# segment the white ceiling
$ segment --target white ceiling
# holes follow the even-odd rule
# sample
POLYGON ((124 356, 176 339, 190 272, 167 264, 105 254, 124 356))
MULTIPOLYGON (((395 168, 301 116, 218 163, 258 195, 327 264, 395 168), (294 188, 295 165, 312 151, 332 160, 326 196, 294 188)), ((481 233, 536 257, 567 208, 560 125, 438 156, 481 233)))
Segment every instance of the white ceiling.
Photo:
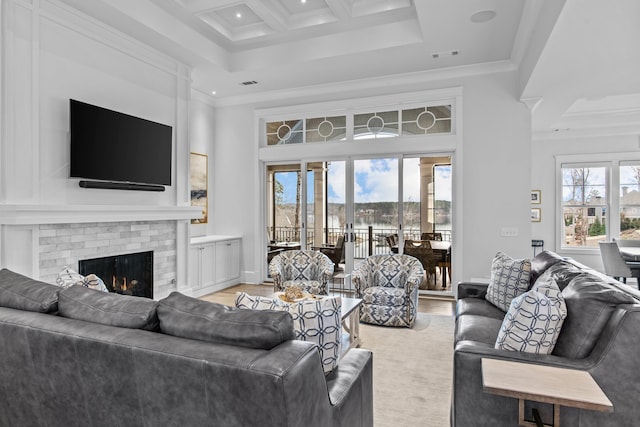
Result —
POLYGON ((148 44, 181 60, 192 67, 193 88, 221 105, 279 98, 296 90, 320 93, 338 90, 349 82, 374 87, 387 76, 420 76, 434 74, 483 72, 493 67, 518 68, 521 78, 521 96, 534 110, 534 129, 538 132, 564 132, 582 127, 581 121, 586 116, 592 128, 594 114, 606 109, 618 117, 609 123, 640 128, 640 32, 640 2, 633 0, 600 1, 594 0, 318 0, 83 0, 61 0, 66 3, 148 44), (474 13, 494 11, 496 17, 486 22, 474 22, 474 13), (258 84, 242 85, 253 80, 258 84))

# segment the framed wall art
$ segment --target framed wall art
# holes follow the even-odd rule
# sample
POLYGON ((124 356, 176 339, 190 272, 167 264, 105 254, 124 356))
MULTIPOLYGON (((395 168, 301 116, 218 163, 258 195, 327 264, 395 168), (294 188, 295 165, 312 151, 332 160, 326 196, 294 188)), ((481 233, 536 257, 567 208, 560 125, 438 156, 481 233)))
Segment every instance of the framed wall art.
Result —
POLYGON ((207 155, 192 152, 190 155, 190 189, 191 205, 201 207, 203 216, 200 218, 190 220, 192 224, 204 224, 208 222, 208 159, 207 155))
POLYGON ((541 190, 532 190, 531 193, 531 203, 534 204, 541 204, 541 190))
POLYGON ((534 222, 540 222, 541 220, 541 209, 539 208, 532 208, 531 211, 531 221, 534 222))

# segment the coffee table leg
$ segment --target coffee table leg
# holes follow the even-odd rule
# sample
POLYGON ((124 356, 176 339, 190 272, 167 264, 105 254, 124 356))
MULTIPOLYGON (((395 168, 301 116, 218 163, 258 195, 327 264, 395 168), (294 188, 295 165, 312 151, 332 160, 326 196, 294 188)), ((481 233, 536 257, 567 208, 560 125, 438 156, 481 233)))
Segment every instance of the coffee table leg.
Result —
POLYGON ((349 335, 349 349, 360 346, 359 325, 359 310, 357 309, 351 312, 342 322, 342 326, 349 335))

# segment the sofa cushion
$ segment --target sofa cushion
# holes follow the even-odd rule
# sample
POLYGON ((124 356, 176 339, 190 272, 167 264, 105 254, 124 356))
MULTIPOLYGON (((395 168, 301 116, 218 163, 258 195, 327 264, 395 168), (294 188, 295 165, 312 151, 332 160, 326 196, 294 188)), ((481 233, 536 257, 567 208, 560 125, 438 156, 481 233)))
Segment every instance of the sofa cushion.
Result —
POLYGON ((363 302, 367 304, 378 305, 388 307, 401 307, 405 305, 407 301, 406 295, 408 291, 404 288, 400 288, 379 286, 364 288, 362 295, 363 302))
POLYGON ((539 286, 535 286, 529 291, 513 299, 509 309, 502 323, 495 345, 496 349, 525 352, 539 354, 550 354, 554 348, 567 312, 566 306, 561 293, 554 281, 549 282, 541 282, 539 286))
POLYGON ((514 259, 510 257, 502 252, 498 252, 492 261, 490 281, 485 299, 505 312, 509 309, 510 304, 513 298, 522 294, 527 291, 530 285, 529 279, 530 275, 531 264, 529 259, 514 259))
POLYGON ((169 296, 159 301, 158 314, 161 332, 170 335, 214 343, 268 350, 294 338, 293 322, 289 314, 278 312, 264 312, 240 310, 221 304, 206 301, 184 295, 178 292, 172 292, 169 296))
POLYGON ((342 329, 341 320, 341 297, 324 298, 320 300, 306 300, 288 304, 279 298, 271 298, 249 295, 240 291, 236 296, 236 307, 244 309, 261 310, 279 310, 287 312, 292 316, 296 339, 314 343, 318 346, 324 371, 328 374, 337 367, 341 354, 342 329))
POLYGON ((564 323, 554 350, 553 354, 561 357, 578 358, 583 358, 589 355, 594 347, 604 327, 618 304, 631 304, 637 302, 632 296, 603 281, 598 277, 588 273, 582 273, 574 278, 562 292, 567 306, 568 315, 564 323))
POLYGON ((570 283, 573 278, 583 273, 583 270, 572 264, 566 261, 562 260, 551 265, 540 275, 538 277, 536 281, 531 283, 537 284, 555 282, 561 292, 570 283))
POLYGON ((458 318, 456 322, 455 343, 466 340, 484 344, 489 348, 493 348, 495 344, 503 319, 498 319, 476 315, 467 314, 458 318))
POLYGON ((553 252, 549 251, 543 251, 531 259, 531 263, 530 282, 533 284, 538 278, 542 274, 549 268, 553 265, 563 260, 563 258, 557 254, 553 252))
POLYGON ((0 270, 0 306, 27 311, 46 313, 51 313, 57 311, 58 307, 58 295, 60 288, 28 277, 4 268, 0 270))
POLYGON ((493 318, 502 321, 505 315, 503 311, 487 301, 483 298, 465 298, 458 300, 456 307, 456 317, 464 315, 475 315, 493 318))
POLYGON ((158 329, 158 319, 156 310, 158 303, 152 299, 103 292, 80 285, 73 285, 60 291, 59 296, 59 314, 64 317, 112 326, 135 329, 142 329, 154 331, 158 329))

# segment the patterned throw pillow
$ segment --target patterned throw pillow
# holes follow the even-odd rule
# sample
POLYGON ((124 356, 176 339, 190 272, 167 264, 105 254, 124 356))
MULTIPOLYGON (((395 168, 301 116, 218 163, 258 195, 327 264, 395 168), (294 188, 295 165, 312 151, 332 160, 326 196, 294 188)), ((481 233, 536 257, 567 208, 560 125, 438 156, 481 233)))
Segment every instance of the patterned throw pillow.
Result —
POLYGON ((109 292, 103 281, 94 274, 91 274, 85 277, 70 268, 66 266, 59 272, 56 280, 56 284, 61 287, 66 288, 76 284, 81 285, 85 287, 104 292, 109 292))
POLYGON ((527 291, 530 284, 529 280, 531 267, 531 263, 529 259, 514 259, 510 257, 502 252, 498 252, 494 258, 492 263, 490 281, 485 298, 487 301, 506 312, 509 308, 512 300, 527 291))
POLYGON ((292 316, 296 339, 314 343, 318 346, 325 375, 337 368, 341 353, 342 328, 341 323, 341 297, 324 298, 320 300, 307 300, 294 303, 287 303, 278 298, 271 298, 249 295, 243 292, 237 292, 235 306, 244 309, 288 311, 292 316))
POLYGON ((552 281, 534 287, 529 291, 513 299, 509 309, 502 323, 495 345, 496 349, 525 352, 539 354, 551 354, 556 343, 563 323, 567 315, 567 309, 563 296, 556 283, 552 281))

